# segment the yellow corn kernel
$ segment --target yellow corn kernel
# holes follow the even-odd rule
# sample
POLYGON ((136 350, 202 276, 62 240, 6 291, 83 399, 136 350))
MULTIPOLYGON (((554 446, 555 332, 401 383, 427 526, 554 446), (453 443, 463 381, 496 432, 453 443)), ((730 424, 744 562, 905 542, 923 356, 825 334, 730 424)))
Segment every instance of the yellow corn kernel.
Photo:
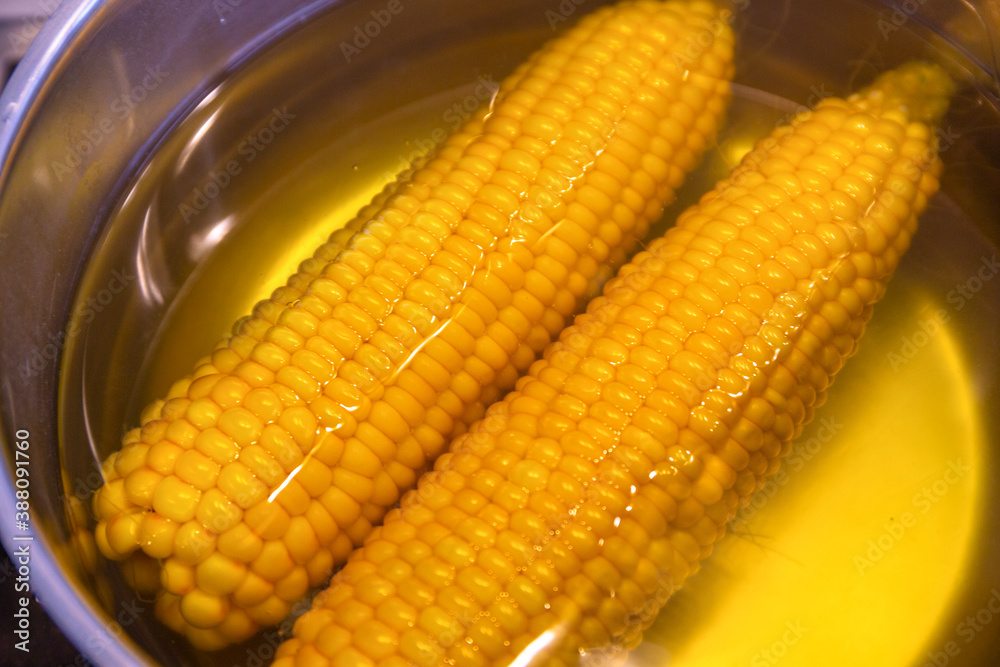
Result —
POLYGON ((164 564, 160 574, 161 584, 167 592, 174 595, 181 596, 193 590, 195 585, 195 573, 193 568, 189 566, 183 565, 172 559, 170 562, 164 564))
POLYGON ((143 551, 153 558, 165 558, 172 552, 178 524, 162 516, 152 513, 145 513, 142 518, 140 539, 143 545, 143 551))
POLYGON ((196 588, 181 598, 181 612, 187 622, 198 628, 211 628, 223 623, 229 610, 229 606, 226 598, 209 594, 200 589, 196 588))
POLYGON ((196 488, 182 481, 177 476, 170 476, 163 479, 157 486, 152 499, 152 505, 156 513, 164 517, 179 523, 183 523, 193 518, 201 494, 196 488))
POLYGON ((462 667, 523 662, 531 645, 530 663, 577 665, 581 649, 634 646, 653 616, 629 611, 655 609, 699 567, 738 510, 771 474, 854 346, 916 228, 917 218, 936 189, 942 163, 934 156, 934 127, 946 109, 953 88, 941 67, 916 62, 881 76, 871 87, 844 100, 825 100, 761 143, 777 150, 750 153, 728 178, 679 217, 676 226, 633 259, 508 395, 455 442, 333 579, 331 587, 296 624, 296 637, 278 649, 275 667, 290 667, 304 657, 328 665, 350 651, 366 664, 395 659, 462 667), (883 163, 867 188, 824 175, 875 161, 883 163), (412 563, 387 587, 378 567, 385 555, 398 552, 412 563), (818 140, 843 134, 857 148, 835 165, 818 140), (897 139, 915 124, 925 150, 902 150, 897 139), (830 193, 858 198, 851 218, 837 219, 843 201, 830 193), (791 252, 804 235, 811 252, 791 252), (338 637, 335 654, 321 638, 338 637))
MULTIPOLYGON (((485 405, 508 390, 609 274, 624 261, 713 137, 727 99, 734 37, 709 3, 636 0, 600 10, 549 44, 502 84, 495 98, 408 177, 387 190, 303 264, 297 274, 233 328, 233 335, 146 411, 95 502, 100 550, 115 560, 149 548, 161 559, 213 571, 216 552, 276 586, 269 596, 246 605, 242 587, 202 575, 181 599, 161 606, 173 626, 207 649, 276 618, 305 582, 320 580, 336 567, 445 448, 449 438, 479 418, 485 405), (156 514, 178 525, 171 540, 120 528, 110 530, 113 520, 124 514, 156 514), (692 56, 683 49, 710 29, 713 41, 692 56), (246 614, 219 630, 233 611, 246 614), (114 483, 126 479, 124 500, 114 483)), ((560 450, 551 446, 517 468, 515 478, 524 495, 545 488, 560 450)), ((486 574, 463 574, 461 583, 477 600, 493 594, 486 574)), ((485 544, 494 538, 493 527, 467 522, 464 533, 485 544)), ((443 559, 456 568, 474 556, 464 547, 443 559)), ((469 496, 447 526, 470 516, 477 501, 469 496)), ((617 360, 625 348, 608 346, 607 355, 617 360)), ((382 640, 367 646, 381 652, 382 640)))
POLYGON ((235 591, 244 580, 246 573, 246 565, 230 559, 217 551, 196 566, 196 582, 199 588, 209 594, 219 596, 227 595, 235 591))

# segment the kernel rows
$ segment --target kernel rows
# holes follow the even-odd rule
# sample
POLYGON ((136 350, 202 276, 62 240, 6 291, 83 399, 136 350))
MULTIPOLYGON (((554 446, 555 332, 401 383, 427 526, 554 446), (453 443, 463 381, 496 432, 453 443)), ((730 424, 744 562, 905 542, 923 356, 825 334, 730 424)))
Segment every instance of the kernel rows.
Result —
POLYGON ((166 402, 153 404, 105 467, 108 482, 95 497, 97 545, 106 556, 120 560, 140 551, 162 562, 158 616, 201 648, 219 648, 285 617, 292 603, 329 575, 444 447, 450 435, 461 432, 524 371, 615 265, 619 265, 707 146, 724 110, 732 47, 731 35, 720 36, 699 58, 698 69, 685 77, 666 54, 709 22, 705 2, 662 11, 660 3, 638 2, 595 14, 542 51, 505 86, 487 114, 383 202, 354 221, 361 233, 335 235, 270 302, 262 304, 189 380, 174 386, 166 402))
POLYGON ((933 155, 933 130, 873 95, 826 101, 777 131, 669 231, 633 260, 517 384, 517 388, 460 438, 351 558, 278 651, 276 666, 508 665, 530 646, 538 665, 574 665, 587 647, 634 646, 664 600, 696 571, 737 511, 764 482, 824 397, 832 377, 854 351, 868 318, 915 230, 917 217, 937 187, 941 164, 933 155))

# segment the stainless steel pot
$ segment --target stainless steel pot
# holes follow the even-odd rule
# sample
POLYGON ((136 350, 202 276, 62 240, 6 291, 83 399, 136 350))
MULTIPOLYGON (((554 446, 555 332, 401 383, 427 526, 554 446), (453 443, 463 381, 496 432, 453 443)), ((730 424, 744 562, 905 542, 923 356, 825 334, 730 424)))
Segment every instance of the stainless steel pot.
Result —
MULTIPOLYGON (((598 0, 518 1, 497 5, 436 1, 413 7, 396 23, 362 34, 381 2, 226 0, 205 1, 67 0, 47 23, 0 98, 0 418, 5 465, 0 495, 0 532, 8 549, 30 548, 31 591, 84 654, 95 664, 209 664, 216 660, 239 663, 261 654, 239 648, 219 659, 197 654, 157 625, 149 602, 136 603, 113 569, 96 561, 80 534, 87 495, 101 482, 94 463, 110 452, 143 403, 163 391, 168 359, 185 367, 253 301, 244 293, 195 322, 184 316, 232 287, 235 266, 255 266, 289 250, 292 244, 260 214, 300 186, 302 197, 315 193, 319 170, 334 180, 331 198, 350 199, 353 190, 366 191, 449 121, 448 111, 472 95, 484 76, 500 77, 562 22, 598 0), (241 143, 257 135, 262 156, 265 125, 277 136, 276 113, 325 98, 324 115, 301 118, 268 147, 267 160, 250 160, 241 143), (28 529, 15 522, 18 479, 28 479, 28 529), (396 146, 377 168, 366 161, 373 141, 396 146), (236 156, 243 177, 223 186, 226 156, 236 156), (234 254, 251 235, 263 239, 248 256, 234 254), (18 457, 28 462, 29 477, 17 477, 18 457), (253 211, 236 211, 234 202, 250 200, 253 211)), ((898 6, 842 0, 817 6, 771 0, 737 2, 742 48, 739 85, 778 96, 787 109, 809 102, 819 81, 838 94, 881 68, 918 55, 941 60, 963 81, 967 91, 954 114, 956 137, 944 191, 965 213, 986 248, 1000 241, 1000 127, 997 53, 1000 48, 1000 9, 993 3, 908 2, 898 6)), ((979 362, 971 378, 989 446, 985 480, 996 480, 1000 433, 995 345, 1000 299, 990 292, 955 325, 979 362)), ((997 489, 987 483, 980 498, 979 533, 960 596, 1000 585, 997 489)), ((966 277, 968 268, 947 252, 933 258, 939 263, 937 283, 966 277)), ((319 216, 303 209, 289 216, 281 228, 301 237, 319 216)), ((983 640, 961 655, 969 666, 998 647, 983 640)), ((961 604, 942 612, 941 641, 961 618, 961 604)), ((694 179, 709 182, 725 162, 719 159, 694 179)))

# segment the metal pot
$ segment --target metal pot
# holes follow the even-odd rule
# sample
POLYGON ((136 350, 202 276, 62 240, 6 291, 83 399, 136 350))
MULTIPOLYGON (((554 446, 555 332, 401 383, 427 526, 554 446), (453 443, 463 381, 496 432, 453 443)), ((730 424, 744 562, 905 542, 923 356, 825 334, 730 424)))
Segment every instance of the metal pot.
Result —
MULTIPOLYGON (((299 245, 322 236, 339 219, 303 202, 319 201, 349 210, 458 117, 481 86, 502 76, 561 25, 598 0, 518 1, 495 5, 437 1, 387 14, 386 2, 225 0, 203 1, 67 0, 45 26, 0 98, 0 411, 5 468, 0 493, 0 528, 7 550, 30 549, 31 590, 82 653, 97 664, 231 664, 263 659, 267 638, 215 657, 196 653, 156 623, 150 602, 137 602, 114 568, 96 558, 86 535, 89 494, 101 483, 96 464, 113 449, 144 403, 162 393, 176 368, 186 368, 289 267, 299 245), (17 491, 29 490, 27 529, 15 522, 17 491), (372 145, 389 146, 375 157, 372 145)), ((979 254, 1000 242, 1000 84, 996 75, 1000 12, 993 3, 887 3, 840 0, 815 6, 772 0, 734 2, 742 41, 737 98, 778 100, 776 114, 760 116, 751 104, 732 114, 746 136, 768 130, 774 118, 814 100, 818 90, 841 94, 879 70, 915 56, 943 61, 966 88, 952 119, 943 195, 959 210, 968 232, 956 240, 941 229, 920 246, 899 280, 938 289, 968 281, 979 254)), ((1000 543, 990 536, 1000 524, 995 486, 1000 429, 996 416, 999 370, 994 342, 1000 318, 1000 292, 982 280, 974 308, 952 310, 952 332, 972 363, 967 382, 984 446, 968 558, 938 621, 925 630, 928 652, 946 644, 978 593, 1000 585, 1000 543)), ((688 201, 725 169, 725 150, 692 178, 688 201)), ((998 646, 983 636, 950 664, 974 665, 998 646)), ((721 139, 735 155, 741 137, 732 132, 721 139)))

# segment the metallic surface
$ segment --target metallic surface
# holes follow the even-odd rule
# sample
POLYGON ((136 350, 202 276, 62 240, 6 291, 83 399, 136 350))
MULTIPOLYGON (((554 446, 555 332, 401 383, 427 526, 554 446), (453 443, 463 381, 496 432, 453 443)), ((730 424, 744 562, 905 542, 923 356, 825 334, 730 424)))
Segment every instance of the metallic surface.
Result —
MULTIPOLYGON (((68 536, 62 499, 64 494, 56 449, 55 396, 59 365, 51 360, 42 373, 25 372, 29 352, 53 343, 59 349, 74 293, 115 187, 140 163, 167 125, 247 55, 327 2, 303 2, 293 4, 248 0, 224 4, 233 10, 220 16, 213 4, 191 0, 175 2, 105 2, 85 0, 64 3, 46 24, 0 97, 0 274, 3 294, 0 304, 0 388, 5 466, 11 466, 14 432, 25 428, 31 435, 32 588, 51 615, 86 655, 98 664, 140 664, 150 659, 130 641, 117 642, 107 633, 108 621, 90 593, 77 587, 76 573, 63 567, 68 536), (151 88, 140 113, 122 117, 109 105, 144 84, 151 88), (170 73, 152 86, 155 69, 170 73)), ((13 517, 14 491, 9 467, 2 492, 2 507, 13 517)), ((12 545, 13 521, 1 522, 5 545, 12 545)))
MULTIPOLYGON (((328 6, 348 3, 331 48, 377 3, 324 1, 269 3, 264 0, 238 0, 161 2, 68 0, 52 15, 0 98, 0 419, 5 468, 0 496, 0 530, 6 546, 12 546, 14 506, 13 468, 15 431, 30 431, 33 591, 78 647, 96 664, 184 663, 188 656, 146 614, 123 635, 109 631, 116 613, 102 606, 70 547, 71 529, 64 500, 89 472, 83 466, 89 453, 60 451, 57 396, 68 324, 80 294, 97 294, 112 283, 81 284, 92 261, 116 270, 116 254, 128 256, 128 242, 115 248, 114 238, 138 234, 141 223, 129 230, 106 230, 103 224, 136 173, 180 119, 188 115, 251 54, 328 6)), ((846 89, 887 62, 936 50, 978 84, 981 106, 963 109, 970 127, 993 123, 961 143, 968 179, 951 184, 950 196, 961 201, 964 188, 997 189, 1000 183, 996 117, 998 98, 996 27, 1000 25, 996 3, 919 3, 915 14, 893 18, 892 9, 879 3, 845 3, 845 20, 803 19, 802 10, 780 0, 735 2, 748 8, 739 25, 748 47, 740 76, 743 83, 804 104, 812 83, 826 80, 846 89), (864 54, 862 61, 839 60, 831 45, 841 45, 845 54, 864 54), (869 23, 877 15, 899 31, 869 23), (815 44, 815 29, 824 31, 823 46, 815 44)), ((127 285, 135 300, 116 300, 110 307, 122 316, 130 302, 147 316, 163 317, 163 302, 176 297, 195 262, 158 259, 168 279, 127 285)), ((546 10, 558 11, 558 2, 505 2, 503 28, 547 37, 546 10)), ((488 15, 487 7, 452 9, 439 1, 406 21, 417 35, 432 22, 452 20, 462 27, 474 14, 488 15)), ((154 255, 174 235, 203 236, 211 231, 211 216, 202 216, 191 226, 173 227, 144 242, 154 255)), ((132 396, 122 375, 86 379, 92 395, 103 400, 132 396)), ((992 208, 977 211, 976 221, 994 245, 1000 237, 1000 209, 994 197, 992 208)), ((982 377, 980 402, 997 401, 997 377, 982 377)), ((117 345, 111 311, 94 341, 117 345)), ((123 365, 142 359, 150 338, 133 341, 123 365)), ((237 141, 258 119, 227 117, 237 141)), ((113 433, 126 409, 120 405, 101 430, 113 433)), ((1000 555, 995 539, 983 548, 984 565, 1000 555)), ((391 40, 380 40, 367 53, 369 65, 391 40)), ((995 417, 986 438, 995 446, 1000 440, 995 417)), ((329 66, 346 70, 338 50, 329 66)), ((983 519, 994 526, 1000 523, 995 509, 983 519)), ((984 350, 996 345, 987 339, 977 345, 984 350)), ((969 329, 970 341, 983 332, 969 329)), ((427 52, 410 44, 422 58, 427 52)))

